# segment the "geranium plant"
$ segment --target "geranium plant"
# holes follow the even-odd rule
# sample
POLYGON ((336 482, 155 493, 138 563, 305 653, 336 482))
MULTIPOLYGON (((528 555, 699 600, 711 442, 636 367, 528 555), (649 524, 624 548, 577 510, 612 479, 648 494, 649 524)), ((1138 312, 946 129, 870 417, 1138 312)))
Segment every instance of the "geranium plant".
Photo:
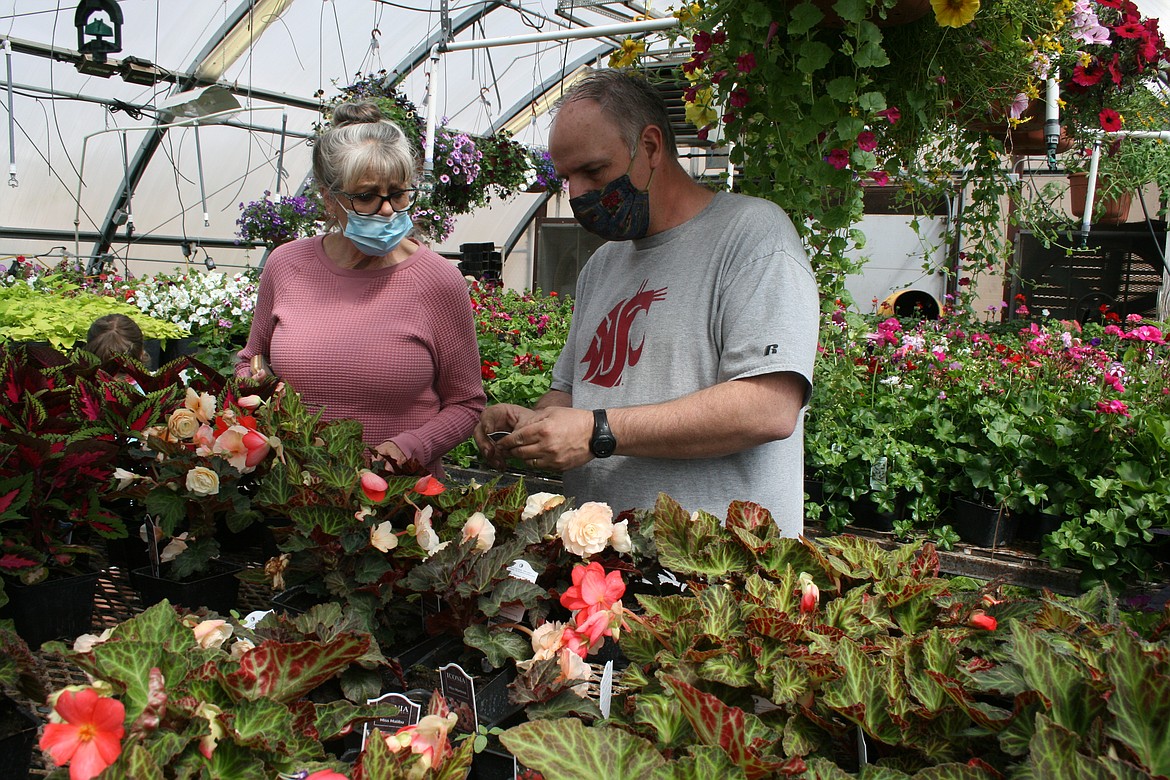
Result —
POLYGON ((358 721, 395 714, 395 707, 358 705, 342 700, 317 705, 305 698, 313 689, 343 673, 353 662, 377 663, 380 656, 369 636, 352 631, 337 612, 315 611, 299 619, 267 618, 253 630, 228 620, 181 613, 164 601, 99 636, 83 635, 71 649, 57 642, 52 649, 89 676, 90 684, 65 688, 49 698, 54 712, 40 742, 57 766, 69 764, 69 771, 59 770, 50 776, 84 780, 95 778, 268 777, 346 768, 326 755, 321 742, 343 735, 358 721))

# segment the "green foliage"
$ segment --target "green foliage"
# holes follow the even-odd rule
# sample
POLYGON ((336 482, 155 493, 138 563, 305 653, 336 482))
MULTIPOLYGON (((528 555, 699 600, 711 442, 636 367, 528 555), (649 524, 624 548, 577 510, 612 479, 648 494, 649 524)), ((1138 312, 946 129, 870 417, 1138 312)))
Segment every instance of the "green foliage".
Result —
POLYGON ((177 338, 187 335, 187 331, 178 325, 149 316, 123 301, 110 297, 87 293, 62 278, 49 276, 39 279, 35 288, 24 283, 18 283, 11 286, 0 285, 0 332, 7 341, 46 341, 61 351, 85 344, 90 326, 99 317, 115 313, 123 314, 132 318, 141 328, 145 338, 177 338))
POLYGON ((340 615, 317 612, 311 621, 294 622, 275 616, 266 617, 253 631, 230 623, 219 630, 237 644, 229 649, 223 640, 196 639, 202 618, 182 615, 165 600, 116 627, 87 650, 79 653, 57 642, 52 650, 103 684, 102 693, 121 700, 126 710, 126 731, 121 753, 102 776, 178 778, 205 771, 221 777, 270 777, 306 766, 340 768, 324 754, 321 741, 335 738, 361 720, 392 715, 397 709, 386 705, 356 705, 343 701, 320 706, 301 698, 307 691, 337 676, 356 661, 383 662, 369 636, 354 632, 340 615))
POLYGON ((1123 622, 1114 596, 1102 587, 1074 600, 993 592, 942 579, 933 545, 917 543, 888 550, 848 535, 813 541, 780 538, 771 523, 755 525, 751 537, 737 532, 731 514, 724 527, 696 525, 690 535, 671 523, 675 507, 664 497, 651 517, 659 544, 690 552, 687 596, 642 597, 619 642, 632 661, 615 692, 610 722, 589 727, 574 719, 547 720, 507 730, 501 740, 525 764, 553 779, 584 777, 594 761, 635 764, 640 776, 689 778, 691 769, 752 778, 788 776, 835 778, 971 778, 1064 776, 1074 765, 1095 776, 1156 776, 1165 772, 1170 755, 1165 737, 1170 679, 1165 618, 1152 635, 1138 636, 1123 622), (757 566, 718 575, 702 575, 703 548, 715 543, 783 548, 780 556, 801 566, 770 570, 757 566), (856 741, 864 735, 872 764, 859 768, 856 741), (814 602, 806 604, 807 583, 814 585, 814 602))

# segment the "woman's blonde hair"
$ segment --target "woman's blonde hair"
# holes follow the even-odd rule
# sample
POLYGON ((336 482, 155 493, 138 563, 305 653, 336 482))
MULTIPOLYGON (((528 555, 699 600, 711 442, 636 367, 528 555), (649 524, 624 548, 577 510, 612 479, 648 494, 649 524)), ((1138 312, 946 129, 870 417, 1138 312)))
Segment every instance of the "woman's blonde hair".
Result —
POLYGON ((363 177, 371 176, 383 182, 413 186, 416 170, 416 157, 404 132, 393 122, 385 118, 377 104, 371 101, 341 103, 332 111, 332 125, 314 144, 312 159, 313 175, 318 185, 327 192, 349 192, 363 177))

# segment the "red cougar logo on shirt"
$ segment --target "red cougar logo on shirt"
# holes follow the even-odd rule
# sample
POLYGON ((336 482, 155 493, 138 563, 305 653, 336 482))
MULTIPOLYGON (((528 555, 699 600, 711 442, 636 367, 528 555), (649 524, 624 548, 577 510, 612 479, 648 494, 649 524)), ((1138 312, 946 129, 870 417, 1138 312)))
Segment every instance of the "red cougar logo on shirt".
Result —
POLYGON ((653 302, 665 300, 667 287, 656 290, 646 290, 648 279, 643 281, 638 290, 631 298, 618 302, 599 324, 589 347, 581 361, 587 368, 583 380, 602 387, 614 387, 620 384, 625 367, 636 365, 640 358, 645 338, 635 348, 629 343, 632 324, 640 313, 648 311, 653 302))

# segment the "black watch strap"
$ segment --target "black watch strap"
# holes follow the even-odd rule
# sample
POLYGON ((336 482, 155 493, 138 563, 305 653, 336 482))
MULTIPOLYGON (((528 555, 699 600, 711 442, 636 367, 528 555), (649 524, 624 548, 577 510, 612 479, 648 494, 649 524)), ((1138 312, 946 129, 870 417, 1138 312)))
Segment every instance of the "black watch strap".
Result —
POLYGON ((606 411, 602 409, 594 409, 594 423, 593 432, 590 442, 590 452, 597 458, 606 458, 614 453, 617 443, 608 422, 606 411))

